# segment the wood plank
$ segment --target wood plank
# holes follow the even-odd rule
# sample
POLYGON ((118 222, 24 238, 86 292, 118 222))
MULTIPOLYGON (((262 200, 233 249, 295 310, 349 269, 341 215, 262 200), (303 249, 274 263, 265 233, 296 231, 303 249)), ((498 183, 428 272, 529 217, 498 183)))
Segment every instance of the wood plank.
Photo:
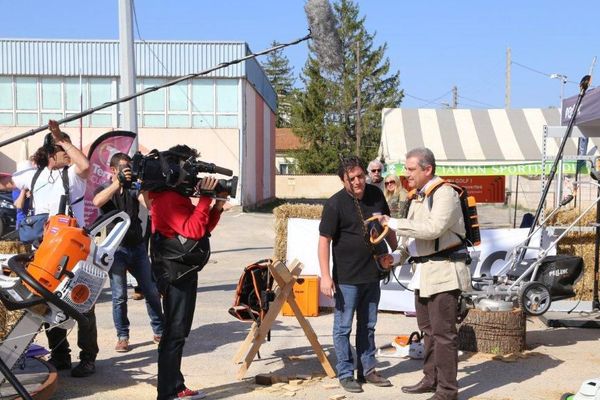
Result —
POLYGON ((297 319, 319 360, 328 377, 333 378, 337 375, 336 374, 329 361, 318 340, 318 337, 310 324, 303 315, 293 296, 288 297, 288 303, 292 309, 297 319))
POLYGON ((250 345, 255 338, 257 334, 258 330, 258 324, 255 322, 253 322, 250 330, 244 341, 240 347, 238 351, 234 356, 233 363, 236 364, 240 363, 243 357, 246 353, 250 345))

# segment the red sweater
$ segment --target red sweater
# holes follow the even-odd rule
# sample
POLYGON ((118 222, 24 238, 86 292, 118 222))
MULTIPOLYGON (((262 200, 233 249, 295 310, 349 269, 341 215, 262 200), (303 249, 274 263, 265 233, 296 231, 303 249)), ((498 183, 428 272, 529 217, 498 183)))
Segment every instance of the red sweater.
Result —
POLYGON ((186 238, 197 240, 203 237, 207 233, 212 231, 220 219, 221 211, 210 208, 211 198, 206 196, 201 196, 196 207, 192 204, 191 199, 173 191, 165 191, 161 192, 150 192, 149 197, 152 201, 151 209, 152 221, 152 232, 158 232, 168 238, 174 237, 178 234, 186 238))

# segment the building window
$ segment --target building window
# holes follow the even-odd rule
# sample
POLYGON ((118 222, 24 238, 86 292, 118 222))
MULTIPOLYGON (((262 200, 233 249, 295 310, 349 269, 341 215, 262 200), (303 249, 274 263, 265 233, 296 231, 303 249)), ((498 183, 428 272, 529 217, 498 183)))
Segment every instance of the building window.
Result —
POLYGON ((294 174, 295 172, 295 165, 292 163, 281 163, 279 166, 279 174, 284 175, 294 174))
POLYGON ((14 124, 13 119, 13 88, 12 79, 9 77, 0 77, 0 126, 10 126, 14 124))
MULTIPOLYGON (((89 78, 89 101, 91 108, 113 100, 114 96, 113 89, 113 78, 89 78)), ((110 107, 91 114, 90 119, 91 126, 98 127, 109 127, 114 126, 112 119, 112 111, 110 107)))
MULTIPOLYGON (((89 108, 89 100, 88 102, 89 94, 87 80, 74 77, 64 78, 64 100, 66 116, 71 116, 89 108)), ((77 120, 67 123, 67 126, 78 126, 81 124, 86 127, 89 127, 90 116, 85 116, 82 121, 77 120)))
MULTIPOLYGON (((20 77, 2 76, 0 80, 0 126, 38 126, 50 119, 60 119, 74 115, 91 107, 95 107, 117 99, 118 78, 40 77, 20 77)), ((239 128, 239 100, 240 96, 239 79, 219 79, 199 78, 181 82, 176 85, 160 89, 137 98, 138 110, 138 119, 141 127, 202 128, 239 128)), ((122 125, 117 121, 122 121, 122 113, 117 106, 100 110, 79 120, 69 122, 66 126, 103 127, 113 127, 122 125)), ((166 79, 152 78, 138 78, 137 91, 163 84, 166 79)))

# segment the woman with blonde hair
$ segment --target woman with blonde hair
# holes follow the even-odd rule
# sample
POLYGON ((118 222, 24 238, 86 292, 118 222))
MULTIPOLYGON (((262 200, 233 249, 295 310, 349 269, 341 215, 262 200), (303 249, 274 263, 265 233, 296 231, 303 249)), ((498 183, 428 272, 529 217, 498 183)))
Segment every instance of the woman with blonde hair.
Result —
POLYGON ((389 206, 392 218, 402 218, 407 202, 407 190, 403 187, 401 179, 395 175, 387 175, 384 179, 384 195, 389 206))

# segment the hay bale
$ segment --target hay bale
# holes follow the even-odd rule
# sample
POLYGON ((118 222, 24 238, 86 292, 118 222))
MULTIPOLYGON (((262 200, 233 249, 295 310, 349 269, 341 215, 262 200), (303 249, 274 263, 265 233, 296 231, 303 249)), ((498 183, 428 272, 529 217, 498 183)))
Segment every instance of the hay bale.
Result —
MULTIPOLYGON (((588 232, 570 231, 557 245, 557 254, 563 254, 574 255, 582 257, 584 262, 584 270, 582 278, 574 287, 576 294, 575 300, 589 301, 593 299, 593 282, 594 278, 593 273, 594 266, 595 236, 595 232, 588 232)), ((578 217, 583 210, 574 207, 574 209, 562 210, 557 213, 547 225, 568 226, 578 217)), ((584 215, 577 226, 586 227, 590 227, 596 220, 596 208, 584 215)))
MULTIPOLYGON (((20 319, 23 314, 23 310, 15 311, 8 311, 1 302, 0 305, 0 340, 2 340, 10 333, 16 322, 20 319)), ((4 254, 9 255, 27 252, 31 250, 31 246, 17 241, 0 241, 0 254, 4 254)))
POLYGON ((320 219, 321 217, 323 206, 321 205, 297 204, 287 204, 287 203, 273 209, 273 213, 275 216, 275 233, 274 256, 275 259, 284 260, 286 259, 287 247, 287 223, 289 218, 320 219))
POLYGON ((574 255, 582 257, 584 262, 584 269, 582 278, 578 281, 574 287, 576 294, 576 300, 588 301, 593 299, 593 282, 594 276, 593 271, 594 267, 595 233, 589 232, 572 232, 564 237, 557 245, 557 254, 564 254, 574 255))
POLYGON ((27 252, 31 250, 31 245, 27 244, 17 241, 0 241, 0 254, 16 254, 23 253, 27 252))

